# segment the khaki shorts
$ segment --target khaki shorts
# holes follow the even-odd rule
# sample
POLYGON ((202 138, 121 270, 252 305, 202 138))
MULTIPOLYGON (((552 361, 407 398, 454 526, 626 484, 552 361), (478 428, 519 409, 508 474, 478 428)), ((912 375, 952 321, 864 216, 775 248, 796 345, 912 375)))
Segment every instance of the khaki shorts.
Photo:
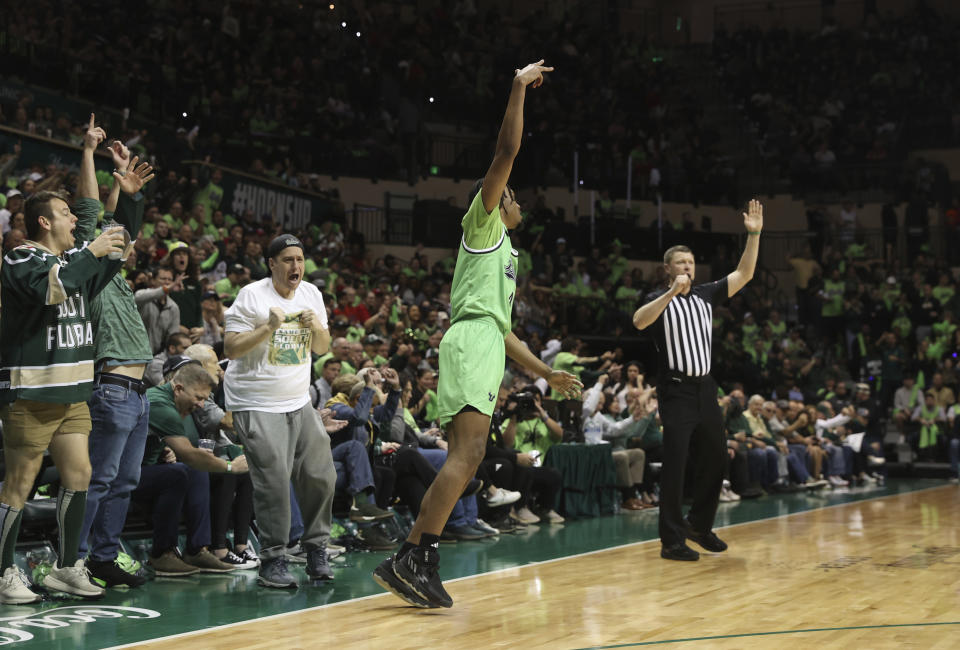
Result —
POLYGON ((55 435, 66 434, 78 434, 89 435, 92 427, 89 409, 86 401, 70 404, 48 403, 21 399, 0 408, 0 418, 4 422, 2 435, 4 447, 42 452, 46 449, 55 435))

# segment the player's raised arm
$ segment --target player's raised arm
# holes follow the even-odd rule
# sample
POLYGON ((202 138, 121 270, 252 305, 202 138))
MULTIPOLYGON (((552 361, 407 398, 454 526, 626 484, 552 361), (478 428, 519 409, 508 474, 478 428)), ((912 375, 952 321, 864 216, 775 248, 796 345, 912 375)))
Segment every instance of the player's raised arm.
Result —
POLYGON ((484 207, 488 213, 492 212, 499 204, 511 172, 513 163, 519 151, 523 130, 523 109, 526 90, 527 86, 538 87, 543 83, 544 73, 552 71, 552 67, 543 66, 544 61, 540 60, 516 71, 513 81, 507 107, 498 137, 494 158, 484 178, 481 194, 484 207))

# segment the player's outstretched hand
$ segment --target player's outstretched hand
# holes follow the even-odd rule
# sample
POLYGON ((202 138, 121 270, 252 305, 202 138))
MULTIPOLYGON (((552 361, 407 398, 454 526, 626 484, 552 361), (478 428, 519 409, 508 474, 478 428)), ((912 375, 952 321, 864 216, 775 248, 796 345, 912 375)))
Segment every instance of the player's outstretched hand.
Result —
POLYGON ((525 86, 532 85, 533 89, 539 87, 543 82, 543 74, 546 72, 551 72, 555 69, 552 67, 544 66, 544 59, 537 62, 529 64, 523 68, 515 70, 515 75, 516 79, 522 82, 525 86))
POLYGON ((577 399, 581 394, 583 385, 577 377, 565 371, 553 370, 546 378, 549 385, 566 399, 577 399))

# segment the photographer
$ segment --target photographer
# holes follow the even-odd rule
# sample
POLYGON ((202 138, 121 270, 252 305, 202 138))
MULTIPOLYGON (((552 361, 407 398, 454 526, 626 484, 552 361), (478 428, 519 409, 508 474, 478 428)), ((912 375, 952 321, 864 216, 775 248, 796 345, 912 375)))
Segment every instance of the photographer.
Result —
POLYGON ((515 447, 519 407, 521 400, 527 409, 537 402, 527 390, 511 395, 507 388, 501 387, 498 393, 497 410, 492 417, 490 435, 483 464, 503 464, 511 467, 513 475, 508 489, 521 492, 521 498, 505 521, 493 524, 498 528, 504 523, 509 524, 511 519, 522 524, 536 523, 543 519, 550 523, 562 523, 565 519, 553 509, 562 484, 562 474, 554 468, 538 466, 537 454, 518 451, 515 447))
POLYGON ((550 447, 562 441, 563 431, 560 423, 549 416, 541 405, 542 395, 535 386, 529 385, 511 396, 511 401, 516 402, 516 407, 507 414, 511 418, 515 416, 516 420, 515 432, 513 438, 513 447, 520 452, 529 453, 533 452, 534 459, 539 459, 545 456, 550 447))

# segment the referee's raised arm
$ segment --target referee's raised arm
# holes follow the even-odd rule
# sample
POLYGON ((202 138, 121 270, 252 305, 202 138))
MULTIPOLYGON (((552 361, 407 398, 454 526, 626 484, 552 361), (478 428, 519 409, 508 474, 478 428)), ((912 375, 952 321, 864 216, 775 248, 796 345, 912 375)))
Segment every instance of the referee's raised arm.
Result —
POLYGON ((685 274, 681 274, 676 277, 668 290, 660 296, 637 309, 633 316, 633 324, 639 330, 643 330, 658 319, 674 296, 689 290, 691 283, 689 275, 685 274))

